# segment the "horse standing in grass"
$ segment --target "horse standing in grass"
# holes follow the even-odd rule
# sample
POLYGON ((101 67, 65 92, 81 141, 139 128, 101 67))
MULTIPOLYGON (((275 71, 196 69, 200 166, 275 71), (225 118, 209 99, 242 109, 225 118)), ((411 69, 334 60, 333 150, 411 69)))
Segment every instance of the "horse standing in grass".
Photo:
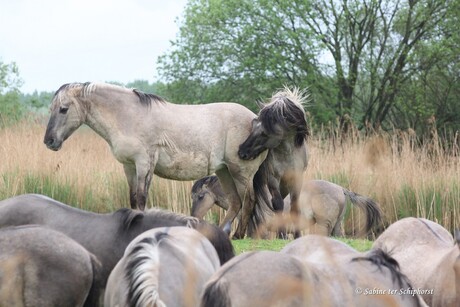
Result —
MULTIPOLYGON (((301 229, 308 234, 316 234, 328 236, 343 236, 342 226, 345 213, 347 198, 365 213, 366 219, 365 229, 361 230, 361 233, 368 232, 371 228, 379 223, 381 219, 381 211, 378 205, 371 199, 348 190, 334 183, 323 180, 309 180, 304 182, 299 197, 299 205, 301 213, 300 220, 305 221, 306 229, 301 229)), ((218 179, 216 176, 207 176, 196 181, 192 187, 192 204, 191 215, 201 219, 205 216, 206 213, 214 204, 226 210, 229 206, 225 193, 223 192, 218 179)), ((289 212, 290 206, 290 200, 287 196, 284 201, 284 210, 289 212)))
POLYGON ((387 251, 394 258, 399 262, 402 272, 406 274, 412 282, 415 287, 426 291, 422 295, 427 304, 434 307, 441 306, 449 307, 460 306, 460 232, 457 231, 455 242, 450 232, 435 222, 421 218, 408 217, 400 220, 390 225, 375 241, 373 246, 387 251))
POLYGON ((101 274, 102 285, 104 286, 111 271, 123 255, 125 249, 130 242, 140 234, 150 229, 160 227, 187 226, 195 229, 207 237, 218 253, 220 261, 224 263, 234 256, 233 246, 227 234, 218 227, 192 217, 178 214, 163 210, 153 209, 144 212, 125 208, 121 209, 113 213, 101 214, 81 210, 64 204, 42 195, 26 194, 0 201, 0 227, 31 224, 40 224, 61 232, 78 242, 90 252, 95 255, 102 265, 101 274))
POLYGON ((101 265, 94 255, 90 253, 78 243, 61 233, 46 227, 34 225, 8 227, 0 229, 0 306, 44 307, 91 307, 98 306, 99 295, 102 290, 100 271, 101 265))
MULTIPOLYGON (((310 133, 303 105, 308 96, 296 89, 292 91, 287 88, 274 94, 269 103, 259 105, 261 109, 257 118, 253 119, 251 132, 247 138, 240 146, 238 152, 240 158, 249 161, 256 159, 268 149, 267 158, 261 166, 265 183, 269 190, 272 198, 272 205, 274 210, 281 213, 283 209, 283 199, 289 194, 291 205, 291 212, 295 221, 301 211, 298 204, 298 199, 302 185, 304 173, 308 163, 306 140, 310 133)), ((300 236, 297 230, 295 236, 300 236)))
POLYGON ((123 165, 129 186, 131 208, 144 210, 150 184, 153 174, 163 178, 178 180, 193 180, 214 173, 218 176, 226 193, 230 199, 230 207, 220 226, 229 232, 235 216, 242 210, 241 219, 235 237, 243 237, 256 199, 253 187, 253 177, 268 153, 263 153, 248 161, 241 160, 238 155, 238 147, 248 136, 251 130, 251 121, 257 116, 244 106, 234 103, 216 103, 200 105, 179 105, 170 103, 158 96, 109 84, 80 83, 62 85, 54 95, 51 105, 51 113, 44 138, 44 142, 48 148, 55 151, 59 150, 66 139, 83 124, 88 125, 108 143, 115 158, 123 165))
POLYGON ((413 291, 413 285, 400 269, 397 261, 380 249, 373 249, 364 253, 359 252, 346 244, 332 238, 316 235, 308 235, 290 242, 280 252, 290 255, 299 259, 314 278, 310 290, 314 303, 310 306, 406 306, 427 306, 422 298, 413 291))
POLYGON ((123 257, 111 272, 106 288, 104 304, 105 307, 154 306, 199 306, 200 296, 206 282, 210 277, 220 266, 219 259, 213 247, 205 237, 195 230, 184 227, 165 227, 150 230, 143 233, 134 239, 127 247, 123 257))

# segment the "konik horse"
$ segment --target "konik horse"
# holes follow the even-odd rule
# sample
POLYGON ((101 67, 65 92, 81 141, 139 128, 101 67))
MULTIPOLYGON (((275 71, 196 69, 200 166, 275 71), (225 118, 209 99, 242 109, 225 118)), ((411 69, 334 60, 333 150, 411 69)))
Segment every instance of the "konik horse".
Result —
MULTIPOLYGON (((283 199, 289 194, 291 202, 291 212, 294 219, 299 215, 300 211, 298 203, 298 199, 302 185, 303 178, 308 162, 306 140, 310 133, 303 105, 308 96, 296 89, 292 91, 286 88, 274 94, 269 103, 260 105, 261 109, 257 118, 253 119, 251 132, 245 141, 240 145, 238 153, 241 158, 249 161, 256 159, 268 149, 268 155, 261 167, 266 180, 265 184, 269 189, 272 199, 272 206, 276 212, 283 212, 283 199)), ((295 237, 299 235, 297 230, 295 237)))
POLYGON ((88 252, 84 247, 65 235, 52 229, 36 225, 25 225, 27 226, 6 227, 0 229, 0 306, 47 307, 90 307, 97 306, 101 289, 101 265, 94 255, 88 252))
POLYGON ((376 240, 373 246, 387 251, 394 258, 399 262, 402 272, 407 275, 412 282, 414 287, 421 290, 421 294, 427 304, 434 307, 441 306, 449 307, 460 306, 460 233, 457 233, 455 242, 450 232, 440 225, 432 221, 421 218, 408 217, 400 220, 390 225, 376 240))
POLYGON ((219 259, 213 247, 206 238, 194 229, 183 227, 161 227, 144 232, 133 240, 126 249, 123 257, 111 272, 105 292, 104 307, 157 306, 175 306, 179 307, 198 306, 200 301, 200 296, 205 283, 220 266, 219 259))
POLYGON ((83 124, 88 125, 108 143, 116 159, 123 164, 129 186, 131 207, 144 210, 151 180, 154 174, 164 178, 176 180, 193 180, 214 173, 218 176, 226 193, 229 197, 231 205, 221 225, 229 233, 233 219, 242 210, 241 220, 235 236, 243 238, 256 198, 253 187, 253 177, 268 153, 259 153, 254 159, 243 161, 238 157, 238 147, 248 136, 251 130, 251 122, 257 116, 242 105, 234 103, 216 103, 200 105, 181 105, 169 103, 159 96, 108 84, 84 83, 63 84, 56 92, 50 107, 51 113, 44 138, 44 142, 49 149, 57 151, 71 134, 83 124))
POLYGON ((74 208, 42 195, 26 194, 0 201, 0 227, 33 224, 40 224, 61 232, 76 241, 98 258, 102 265, 101 272, 102 287, 104 286, 111 271, 123 255, 125 249, 132 240, 140 234, 153 228, 170 226, 187 226, 195 229, 207 237, 217 251, 220 261, 224 263, 234 256, 233 246, 227 234, 217 227, 192 217, 157 209, 151 209, 144 212, 125 208, 119 210, 113 213, 101 214, 86 211, 74 208))

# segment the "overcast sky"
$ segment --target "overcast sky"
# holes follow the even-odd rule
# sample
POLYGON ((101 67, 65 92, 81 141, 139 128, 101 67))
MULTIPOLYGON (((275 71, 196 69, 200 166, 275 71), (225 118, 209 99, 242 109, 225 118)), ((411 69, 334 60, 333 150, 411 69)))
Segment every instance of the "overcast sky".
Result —
POLYGON ((115 81, 126 83, 140 78, 152 82, 157 79, 156 62, 158 56, 165 53, 170 47, 170 41, 175 39, 179 29, 176 19, 182 15, 187 0, 0 0, 0 60, 5 63, 16 62, 20 71, 20 77, 25 81, 20 91, 30 93, 34 91, 56 91, 63 83, 94 81, 115 81))

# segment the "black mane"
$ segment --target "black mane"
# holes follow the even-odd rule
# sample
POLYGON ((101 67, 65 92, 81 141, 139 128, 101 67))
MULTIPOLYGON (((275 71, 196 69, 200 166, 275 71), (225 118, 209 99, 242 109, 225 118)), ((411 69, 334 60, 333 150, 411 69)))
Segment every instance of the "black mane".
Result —
POLYGON ((122 208, 114 212, 114 215, 118 217, 120 220, 120 225, 123 231, 129 230, 133 224, 135 220, 139 219, 144 217, 144 212, 130 209, 128 208, 122 208))
POLYGON ((383 267, 388 268, 392 276, 392 281, 398 283, 398 288, 404 288, 408 286, 412 289, 411 283, 410 282, 406 275, 401 272, 398 262, 392 257, 381 249, 377 248, 378 249, 371 250, 368 255, 361 257, 357 257, 352 259, 353 262, 358 261, 368 261, 374 265, 376 265, 381 272, 383 267))
POLYGON ((294 143, 296 147, 300 147, 308 137, 310 134, 309 128, 306 120, 304 111, 295 103, 287 97, 281 97, 283 98, 278 98, 274 101, 264 106, 259 113, 259 119, 265 130, 269 133, 276 133, 275 128, 277 124, 287 131, 291 130, 295 130, 295 134, 294 143))
POLYGON ((159 102, 163 103, 166 102, 163 98, 157 95, 149 93, 145 93, 139 90, 135 89, 131 90, 138 96, 139 100, 140 103, 145 106, 151 106, 152 102, 159 102))
POLYGON ((219 183, 218 178, 217 176, 213 175, 210 176, 206 176, 198 180, 193 184, 191 192, 193 193, 197 193, 202 187, 203 185, 207 185, 214 189, 215 185, 219 183))

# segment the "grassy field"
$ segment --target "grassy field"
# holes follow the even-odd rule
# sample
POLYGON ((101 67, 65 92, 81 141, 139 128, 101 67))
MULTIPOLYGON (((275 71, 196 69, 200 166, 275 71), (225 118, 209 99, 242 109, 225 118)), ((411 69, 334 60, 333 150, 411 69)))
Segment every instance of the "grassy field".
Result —
MULTIPOLYGON (((357 193, 371 197, 379 203, 384 213, 386 225, 406 216, 424 217, 436 221, 448 229, 460 228, 460 150, 454 146, 447 150, 436 136, 421 147, 415 146, 415 137, 409 133, 382 134, 370 137, 362 136, 356 133, 343 138, 333 134, 327 138, 318 137, 326 133, 314 132, 314 136, 309 141, 309 164, 305 179, 324 179, 337 183, 357 193)), ((65 142, 63 148, 57 152, 49 151, 43 143, 46 122, 41 120, 23 122, 0 130, 0 199, 23 193, 41 193, 80 208, 97 212, 110 212, 122 207, 129 207, 127 183, 120 163, 115 160, 105 142, 87 127, 81 128, 65 142)), ((148 201, 149 206, 158 206, 189 215, 191 204, 190 193, 192 182, 178 182, 154 177, 148 201)), ((354 209, 347 212, 345 229, 349 234, 362 225, 362 216, 354 209)), ((208 214, 207 219, 217 222, 225 215, 220 209, 214 209, 208 214)), ((448 140, 458 145, 458 139, 448 140)), ((247 243, 255 246, 260 243, 247 243)), ((246 250, 243 242, 241 249, 246 250)), ((278 246, 274 241, 274 249, 278 246)))
MULTIPOLYGON (((242 240, 233 240, 232 242, 236 253, 239 254, 245 252, 262 250, 266 250, 279 251, 287 244, 292 240, 283 240, 279 239, 269 240, 262 240, 244 239, 242 240)), ((363 252, 371 249, 372 241, 361 239, 339 238, 335 238, 347 244, 357 250, 363 252)))

